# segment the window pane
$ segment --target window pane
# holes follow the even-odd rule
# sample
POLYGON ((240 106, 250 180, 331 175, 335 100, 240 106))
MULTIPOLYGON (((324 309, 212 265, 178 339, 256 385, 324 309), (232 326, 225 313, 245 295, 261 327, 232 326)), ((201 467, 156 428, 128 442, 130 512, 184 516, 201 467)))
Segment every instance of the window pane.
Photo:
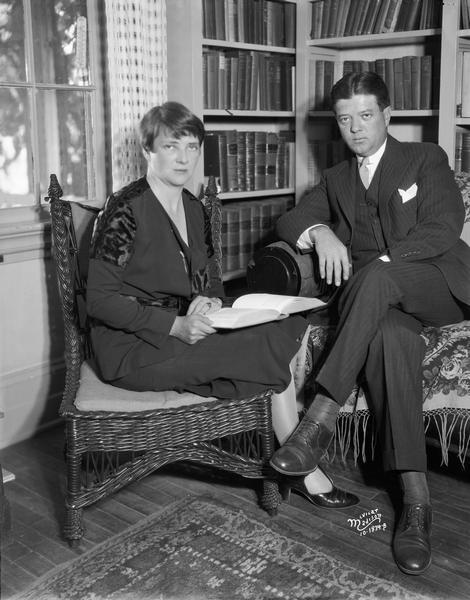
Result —
POLYGON ((12 88, 0 88, 0 208, 6 208, 16 206, 30 205, 34 203, 31 149, 30 114, 28 91, 24 89, 12 88))
POLYGON ((86 0, 35 0, 31 4, 33 24, 34 59, 36 76, 36 81, 42 83, 54 83, 74 85, 85 85, 89 84, 88 73, 88 34, 86 4, 86 0))
POLYGON ((25 67, 24 25, 23 4, 22 0, 11 0, 9 1, 0 1, 0 81, 24 81, 26 72, 25 67))
POLYGON ((39 156, 41 193, 44 197, 49 184, 49 177, 52 172, 57 175, 65 196, 73 197, 77 199, 87 199, 89 196, 87 188, 87 167, 85 110, 89 115, 89 93, 84 92, 61 90, 40 90, 38 96, 39 156))

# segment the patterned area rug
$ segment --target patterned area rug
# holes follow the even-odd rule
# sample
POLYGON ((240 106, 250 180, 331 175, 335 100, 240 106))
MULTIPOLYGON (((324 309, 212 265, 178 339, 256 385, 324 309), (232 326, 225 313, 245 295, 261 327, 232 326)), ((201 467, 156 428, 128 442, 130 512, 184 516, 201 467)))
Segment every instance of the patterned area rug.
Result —
POLYGON ((93 549, 89 552, 57 568, 40 579, 26 593, 16 596, 15 600, 116 600, 242 600, 306 599, 336 600, 345 598, 349 600, 421 600, 425 598, 390 582, 347 565, 324 552, 299 540, 298 532, 293 538, 288 526, 268 518, 261 522, 245 511, 209 499, 188 497, 169 506, 93 549))

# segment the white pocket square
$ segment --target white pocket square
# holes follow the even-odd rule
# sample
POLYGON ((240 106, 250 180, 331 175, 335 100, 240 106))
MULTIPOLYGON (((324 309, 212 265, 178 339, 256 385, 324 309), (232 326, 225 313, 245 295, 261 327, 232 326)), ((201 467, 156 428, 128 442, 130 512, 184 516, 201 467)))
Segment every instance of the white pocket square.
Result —
POLYGON ((398 189, 398 191, 402 199, 402 202, 405 203, 407 202, 416 196, 418 188, 417 187, 416 183, 414 183, 406 190, 398 189))

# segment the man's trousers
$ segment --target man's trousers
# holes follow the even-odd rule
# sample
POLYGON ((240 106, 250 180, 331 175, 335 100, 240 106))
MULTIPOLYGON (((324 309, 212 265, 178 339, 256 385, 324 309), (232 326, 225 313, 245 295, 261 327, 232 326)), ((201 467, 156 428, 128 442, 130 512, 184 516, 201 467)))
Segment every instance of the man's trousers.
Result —
POLYGON ((430 264, 415 262, 386 262, 376 260, 361 269, 349 279, 341 293, 338 303, 339 317, 334 344, 315 379, 339 405, 344 404, 360 375, 364 376, 368 404, 374 415, 379 441, 382 447, 385 469, 426 471, 426 453, 422 409, 423 401, 422 378, 422 363, 425 352, 425 343, 420 334, 424 326, 440 326, 461 321, 465 316, 462 308, 451 294, 444 278, 438 268, 430 264))

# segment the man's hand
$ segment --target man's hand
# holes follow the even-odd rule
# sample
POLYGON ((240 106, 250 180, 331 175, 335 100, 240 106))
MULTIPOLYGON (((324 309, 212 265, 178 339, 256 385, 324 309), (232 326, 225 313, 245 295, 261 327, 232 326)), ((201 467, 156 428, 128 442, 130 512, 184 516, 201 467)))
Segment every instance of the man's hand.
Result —
POLYGON ((172 327, 170 331, 170 335, 175 337, 184 342, 192 345, 217 331, 211 325, 209 319, 200 314, 194 314, 192 315, 180 316, 176 317, 172 327))
POLYGON ((321 278, 326 280, 328 285, 332 283, 339 287, 342 282, 348 280, 350 273, 351 267, 346 246, 342 243, 329 227, 318 226, 309 231, 311 239, 315 246, 319 262, 319 269, 321 278))

